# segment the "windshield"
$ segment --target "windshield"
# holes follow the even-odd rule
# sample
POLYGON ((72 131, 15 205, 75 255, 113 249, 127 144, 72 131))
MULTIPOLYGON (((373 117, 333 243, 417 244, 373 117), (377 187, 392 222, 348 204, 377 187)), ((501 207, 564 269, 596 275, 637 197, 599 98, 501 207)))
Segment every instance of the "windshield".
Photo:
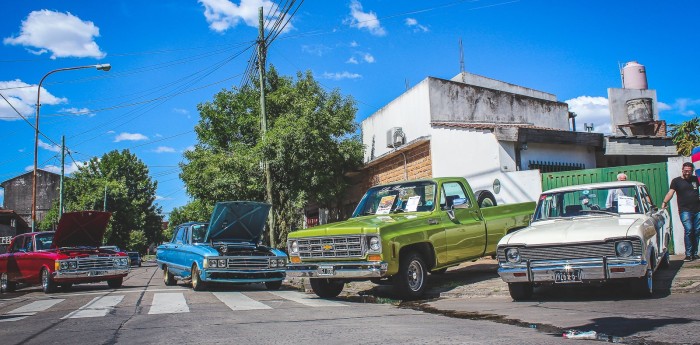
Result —
POLYGON ((606 214, 610 215, 629 214, 639 214, 644 212, 644 207, 641 207, 639 198, 636 187, 618 187, 612 186, 607 188, 585 189, 554 193, 541 194, 533 220, 533 221, 544 220, 552 218, 587 216, 594 214, 606 214))
POLYGON ((204 240, 208 226, 208 224, 196 224, 192 226, 192 243, 200 243, 204 240))
POLYGON ((50 249, 52 243, 54 238, 54 233, 49 233, 45 234, 37 234, 35 237, 36 246, 36 250, 46 250, 50 249))
POLYGON ((386 214, 400 212, 411 212, 432 211, 435 203, 436 187, 435 182, 425 181, 374 187, 368 190, 357 207, 352 217, 379 214, 386 214))

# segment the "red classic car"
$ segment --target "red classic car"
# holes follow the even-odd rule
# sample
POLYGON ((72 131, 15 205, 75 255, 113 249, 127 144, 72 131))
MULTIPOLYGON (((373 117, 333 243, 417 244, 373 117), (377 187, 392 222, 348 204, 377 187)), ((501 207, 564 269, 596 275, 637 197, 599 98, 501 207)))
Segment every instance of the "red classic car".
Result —
POLYGON ((129 273, 129 258, 125 253, 99 248, 111 215, 110 212, 82 211, 76 212, 64 213, 55 232, 37 232, 22 234, 14 237, 8 248, 8 253, 0 255, 0 291, 13 291, 18 283, 33 284, 41 284, 43 290, 46 294, 55 291, 58 285, 67 290, 74 284, 106 281, 111 288, 121 287, 124 277, 129 273))

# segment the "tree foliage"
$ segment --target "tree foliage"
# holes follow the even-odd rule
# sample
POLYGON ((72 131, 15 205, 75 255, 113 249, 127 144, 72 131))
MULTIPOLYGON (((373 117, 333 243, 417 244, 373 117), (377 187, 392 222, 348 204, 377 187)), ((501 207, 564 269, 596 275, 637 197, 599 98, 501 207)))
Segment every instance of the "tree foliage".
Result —
POLYGON ((683 156, 690 156, 691 152, 694 147, 700 146, 700 119, 697 117, 690 120, 677 124, 671 124, 670 126, 669 134, 672 138, 674 144, 676 145, 678 153, 683 156))
POLYGON ((363 146, 357 132, 355 101, 350 97, 343 97, 337 89, 329 92, 322 89, 310 72, 298 72, 296 78, 282 76, 272 67, 267 75, 266 86, 267 133, 265 139, 261 140, 259 85, 223 90, 215 95, 212 101, 199 104, 198 108, 201 118, 195 130, 199 140, 194 149, 186 152, 181 175, 189 194, 210 208, 216 201, 233 200, 265 200, 265 182, 262 161, 266 160, 270 166, 275 217, 276 242, 284 242, 287 232, 301 224, 303 205, 312 200, 323 206, 333 206, 347 187, 345 173, 358 167, 362 162, 363 146))
MULTIPOLYGON (((157 182, 151 180, 147 166, 135 155, 126 150, 120 151, 115 150, 105 154, 99 158, 95 157, 65 180, 64 202, 66 212, 88 210, 105 210, 111 212, 112 216, 105 237, 105 243, 123 248, 131 248, 132 240, 132 232, 142 230, 146 245, 160 242, 162 218, 159 207, 154 204, 157 182)), ((49 212, 46 223, 53 223, 57 221, 58 212, 49 212)))
POLYGON ((205 222, 209 221, 210 216, 213 210, 213 204, 209 205, 205 204, 202 200, 195 200, 182 207, 177 207, 172 210, 169 216, 169 225, 163 234, 163 241, 169 241, 172 237, 174 227, 180 224, 191 221, 205 222))

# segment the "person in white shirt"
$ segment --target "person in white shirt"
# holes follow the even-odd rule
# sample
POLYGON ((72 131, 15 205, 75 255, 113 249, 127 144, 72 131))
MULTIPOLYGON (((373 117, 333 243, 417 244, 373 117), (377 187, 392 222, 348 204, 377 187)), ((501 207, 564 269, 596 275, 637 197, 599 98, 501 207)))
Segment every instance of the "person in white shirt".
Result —
MULTIPOLYGON (((609 191, 606 201, 606 209, 612 208, 617 206, 618 197, 621 196, 625 196, 624 192, 620 189, 617 189, 609 191)), ((617 180, 620 181, 625 181, 627 180, 627 176, 625 173, 621 173, 617 175, 617 180)))

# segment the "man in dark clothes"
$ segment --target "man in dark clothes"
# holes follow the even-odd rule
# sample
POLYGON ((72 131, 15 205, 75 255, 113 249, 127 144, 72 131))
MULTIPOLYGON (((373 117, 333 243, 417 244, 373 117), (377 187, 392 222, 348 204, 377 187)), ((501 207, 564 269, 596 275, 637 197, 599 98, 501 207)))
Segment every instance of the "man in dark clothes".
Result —
POLYGON ((669 200, 672 198, 674 193, 677 193, 677 202, 679 214, 685 231, 685 236, 684 240, 685 248, 685 261, 691 261, 698 258, 698 245, 700 238, 700 196, 698 192, 699 181, 697 176, 693 175, 694 167, 692 163, 684 162, 682 168, 682 175, 673 179, 671 183, 669 192, 665 196, 662 204, 662 208, 666 208, 669 200))

